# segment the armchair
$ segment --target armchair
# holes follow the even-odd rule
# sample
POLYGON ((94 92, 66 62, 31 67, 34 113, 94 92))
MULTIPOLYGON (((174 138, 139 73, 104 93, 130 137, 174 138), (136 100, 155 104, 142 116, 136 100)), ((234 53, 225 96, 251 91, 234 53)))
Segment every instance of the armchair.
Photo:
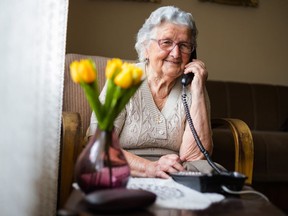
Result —
MULTIPOLYGON (((106 63, 109 58, 98 56, 91 56, 76 54, 66 54, 64 84, 63 110, 62 121, 61 153, 60 157, 59 180, 58 207, 63 207, 64 203, 67 199, 70 193, 72 188, 74 165, 79 154, 83 148, 86 142, 84 138, 85 134, 90 122, 91 110, 85 96, 83 91, 79 85, 75 85, 71 80, 69 72, 69 66, 72 61, 84 58, 90 58, 95 61, 98 70, 99 88, 103 88, 105 81, 105 74, 104 74, 106 63)), ((232 155, 233 161, 227 163, 232 163, 234 166, 234 170, 242 173, 247 176, 246 184, 252 184, 253 162, 254 153, 252 135, 246 123, 238 119, 221 119, 212 119, 212 127, 219 127, 228 128, 233 137, 233 144, 230 146, 235 146, 229 154, 232 155), (233 151, 235 152, 233 157, 233 151)), ((223 163, 220 159, 216 161, 225 167, 232 165, 223 163)), ((217 150, 212 153, 217 155, 217 150)), ((219 158, 224 157, 221 154, 219 158)))

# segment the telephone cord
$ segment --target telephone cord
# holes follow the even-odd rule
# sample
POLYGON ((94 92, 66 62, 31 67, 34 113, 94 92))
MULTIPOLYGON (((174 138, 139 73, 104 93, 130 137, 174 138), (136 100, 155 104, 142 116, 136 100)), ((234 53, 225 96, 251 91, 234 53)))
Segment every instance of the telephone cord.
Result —
POLYGON ((190 127, 191 131, 198 146, 200 150, 204 155, 207 160, 207 161, 215 171, 219 174, 229 175, 229 173, 227 172, 221 171, 212 160, 209 155, 205 148, 204 148, 198 135, 194 126, 193 121, 190 115, 190 111, 187 102, 186 88, 183 84, 182 93, 182 99, 186 115, 188 123, 190 127))
POLYGON ((251 190, 250 190, 234 191, 229 189, 229 188, 223 185, 221 187, 223 191, 224 191, 229 194, 238 195, 250 194, 254 194, 258 195, 268 202, 270 202, 268 198, 263 194, 259 192, 251 190))

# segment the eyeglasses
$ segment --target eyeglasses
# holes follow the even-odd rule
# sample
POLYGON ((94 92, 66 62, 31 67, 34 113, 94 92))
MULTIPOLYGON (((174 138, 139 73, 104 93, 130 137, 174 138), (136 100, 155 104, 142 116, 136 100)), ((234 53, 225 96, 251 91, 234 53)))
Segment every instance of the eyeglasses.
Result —
POLYGON ((156 41, 161 49, 165 51, 172 51, 177 44, 181 53, 189 54, 193 52, 194 51, 194 47, 193 44, 186 42, 181 42, 177 43, 169 39, 161 39, 159 40, 155 39, 151 39, 151 40, 156 41))

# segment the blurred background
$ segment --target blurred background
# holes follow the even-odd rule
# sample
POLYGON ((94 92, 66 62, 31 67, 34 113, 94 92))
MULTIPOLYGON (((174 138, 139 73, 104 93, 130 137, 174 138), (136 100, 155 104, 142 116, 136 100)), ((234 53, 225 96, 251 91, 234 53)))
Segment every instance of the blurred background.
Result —
POLYGON ((66 52, 114 57, 118 57, 128 59, 136 59, 137 55, 134 49, 135 39, 137 32, 151 12, 160 6, 169 5, 173 5, 192 13, 195 19, 199 31, 198 38, 198 58, 204 60, 209 71, 209 79, 213 80, 236 81, 288 85, 288 75, 287 71, 288 65, 288 0, 275 0, 271 1, 259 0, 259 7, 236 6, 209 2, 205 2, 198 0, 163 0, 159 3, 152 3, 140 1, 116 0, 74 0, 69 2, 68 22, 66 52))

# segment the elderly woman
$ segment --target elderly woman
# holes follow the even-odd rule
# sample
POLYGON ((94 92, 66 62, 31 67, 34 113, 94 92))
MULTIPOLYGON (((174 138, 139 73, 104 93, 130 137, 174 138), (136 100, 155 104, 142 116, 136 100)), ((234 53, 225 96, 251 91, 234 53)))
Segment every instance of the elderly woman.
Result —
MULTIPOLYGON (((190 109, 190 113, 194 123, 195 128, 202 143, 206 150, 211 154, 213 148, 211 134, 209 101, 205 86, 208 75, 205 65, 201 60, 191 58, 192 53, 196 47, 196 38, 197 30, 192 15, 172 6, 166 6, 155 10, 145 22, 141 29, 139 30, 135 47, 138 53, 140 62, 138 65, 142 67, 146 74, 146 78, 142 85, 128 103, 123 111, 118 117, 115 123, 116 130, 119 135, 120 142, 131 169, 132 176, 145 177, 153 177, 168 178, 170 173, 186 170, 200 171, 206 173, 211 171, 212 169, 204 159, 203 155, 197 146, 191 131, 187 122, 183 104, 181 98, 182 91, 181 76, 184 74, 193 73, 194 77, 192 83, 188 87, 187 101, 190 109)), ((97 123, 94 114, 92 114, 90 127, 88 131, 88 136, 93 134, 96 128, 97 123)), ((105 98, 104 91, 102 91, 101 98, 105 98)))

